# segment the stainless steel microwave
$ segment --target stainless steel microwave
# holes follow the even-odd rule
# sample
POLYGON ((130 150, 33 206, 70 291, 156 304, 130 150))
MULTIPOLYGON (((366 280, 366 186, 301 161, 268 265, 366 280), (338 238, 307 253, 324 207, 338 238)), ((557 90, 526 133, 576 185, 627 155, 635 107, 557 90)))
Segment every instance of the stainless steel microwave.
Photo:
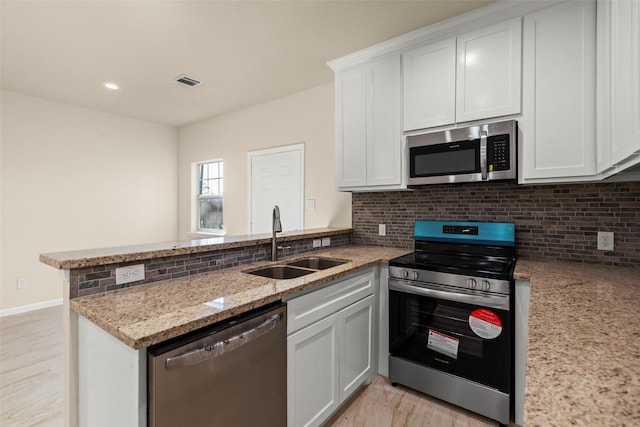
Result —
POLYGON ((407 136, 408 168, 409 175, 407 181, 408 186, 417 186, 429 184, 472 182, 483 182, 497 180, 509 180, 517 178, 516 158, 517 160, 517 121, 512 120, 500 122, 434 132, 407 136))

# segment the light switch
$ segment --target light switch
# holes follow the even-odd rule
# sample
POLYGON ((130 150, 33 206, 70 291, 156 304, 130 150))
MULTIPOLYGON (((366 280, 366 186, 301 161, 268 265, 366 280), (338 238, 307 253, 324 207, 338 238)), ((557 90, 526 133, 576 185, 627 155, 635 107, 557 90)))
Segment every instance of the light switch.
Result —
POLYGON ((315 199, 306 199, 306 208, 309 210, 315 210, 315 199))

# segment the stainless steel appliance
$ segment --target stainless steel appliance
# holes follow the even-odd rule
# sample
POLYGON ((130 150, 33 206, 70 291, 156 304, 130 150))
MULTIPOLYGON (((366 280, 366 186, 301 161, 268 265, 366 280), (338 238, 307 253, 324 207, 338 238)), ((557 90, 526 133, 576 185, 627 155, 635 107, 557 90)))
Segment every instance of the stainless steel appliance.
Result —
POLYGON ((414 233, 415 252, 389 261, 389 379, 394 384, 399 383, 493 419, 504 424, 509 423, 512 412, 513 368, 513 300, 515 256, 515 225, 510 223, 457 222, 448 221, 416 221, 414 233))
POLYGON ((409 175, 407 180, 408 186, 416 186, 428 184, 434 184, 517 179, 517 173, 517 124, 515 120, 500 122, 407 136, 409 175))
POLYGON ((267 426, 280 427, 286 425, 286 304, 280 303, 237 317, 181 338, 149 348, 148 353, 148 425, 152 427, 201 426, 267 426))

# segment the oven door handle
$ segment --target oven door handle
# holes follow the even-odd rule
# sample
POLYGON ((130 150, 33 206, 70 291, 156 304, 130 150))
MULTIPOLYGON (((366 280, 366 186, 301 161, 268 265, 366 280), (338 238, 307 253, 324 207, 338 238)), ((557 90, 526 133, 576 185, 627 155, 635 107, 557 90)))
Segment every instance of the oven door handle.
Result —
POLYGON ((509 296, 505 295, 489 295, 483 296, 456 292, 437 290, 435 289, 407 284, 395 279, 389 278, 389 290, 392 290, 406 293, 431 297, 445 300, 471 304, 484 307, 489 307, 508 311, 510 309, 509 304, 509 296))

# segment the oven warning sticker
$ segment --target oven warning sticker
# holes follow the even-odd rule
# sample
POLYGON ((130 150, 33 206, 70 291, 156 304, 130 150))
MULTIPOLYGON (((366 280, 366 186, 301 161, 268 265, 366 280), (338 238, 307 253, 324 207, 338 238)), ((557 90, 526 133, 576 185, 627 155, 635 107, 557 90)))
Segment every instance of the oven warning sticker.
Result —
POLYGON ((490 339, 498 338, 502 331, 502 323, 499 317, 493 312, 487 309, 475 309, 469 316, 469 325, 473 332, 481 338, 490 339))
POLYGON ((459 343, 459 339, 454 338, 446 335, 434 330, 430 329, 429 328, 429 332, 427 344, 427 348, 438 352, 453 358, 457 360, 458 349, 459 343))

